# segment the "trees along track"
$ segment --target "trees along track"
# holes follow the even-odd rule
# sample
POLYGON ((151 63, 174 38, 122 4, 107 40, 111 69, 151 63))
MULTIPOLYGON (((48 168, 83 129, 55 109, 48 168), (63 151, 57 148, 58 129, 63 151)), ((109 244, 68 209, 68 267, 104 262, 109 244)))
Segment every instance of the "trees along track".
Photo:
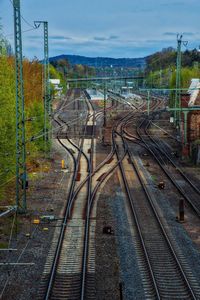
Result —
POLYGON ((196 281, 191 278, 192 282, 189 282, 185 273, 185 265, 184 270, 171 243, 167 233, 160 218, 150 194, 147 189, 142 175, 136 163, 132 158, 130 151, 123 137, 123 130, 121 127, 120 132, 113 130, 113 142, 115 146, 116 154, 119 161, 119 165, 123 181, 129 202, 131 211, 133 216, 134 223, 137 229, 137 238, 134 242, 137 247, 137 255, 139 255, 141 268, 143 275, 145 294, 147 299, 181 299, 199 299, 200 295, 200 288, 196 281), (132 168, 132 176, 127 176, 125 168, 126 159, 120 160, 120 149, 123 148, 126 155, 132 168), (133 177, 136 179, 132 182, 133 177), (137 186, 141 185, 141 189, 137 186))

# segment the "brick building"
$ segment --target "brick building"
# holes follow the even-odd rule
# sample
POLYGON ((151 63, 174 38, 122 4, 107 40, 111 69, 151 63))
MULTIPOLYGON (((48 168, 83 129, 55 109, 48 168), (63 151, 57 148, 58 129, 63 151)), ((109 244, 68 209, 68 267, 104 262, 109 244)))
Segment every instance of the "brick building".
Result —
MULTIPOLYGON (((200 112, 199 110, 196 110, 188 112, 187 117, 187 144, 183 146, 183 156, 195 156, 195 160, 199 160, 200 158, 198 158, 200 154, 200 145, 198 145, 198 139, 200 142, 200 112)), ((184 108, 189 108, 193 107, 198 106, 200 107, 200 79, 191 79, 191 84, 187 93, 186 94, 182 94, 181 99, 181 107, 184 108)), ((184 137, 184 115, 182 112, 182 115, 181 129, 182 133, 181 136, 184 137)), ((183 143, 184 145, 184 141, 183 139, 183 143)))

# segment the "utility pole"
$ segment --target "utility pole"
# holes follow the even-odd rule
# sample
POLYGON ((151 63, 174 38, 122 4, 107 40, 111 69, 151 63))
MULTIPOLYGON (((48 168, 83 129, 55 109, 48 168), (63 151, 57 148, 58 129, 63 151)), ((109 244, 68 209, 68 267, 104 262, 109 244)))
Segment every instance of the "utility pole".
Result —
POLYGON ((106 81, 104 81, 104 121, 103 126, 106 127, 106 96, 107 98, 106 93, 106 81))
POLYGON ((26 152, 25 129, 25 115, 24 92, 23 72, 22 49, 21 23, 20 4, 20 0, 13 0, 14 18, 14 30, 15 38, 14 36, 15 44, 15 65, 16 87, 16 205, 18 210, 21 208, 24 213, 27 209, 26 200, 27 175, 26 172, 26 152))
POLYGON ((44 69, 43 79, 44 85, 44 92, 43 90, 44 96, 44 136, 45 144, 48 140, 48 131, 47 127, 48 113, 50 116, 51 112, 51 108, 50 93, 49 73, 49 54, 48 35, 48 22, 46 21, 35 21, 34 23, 36 28, 39 28, 41 24, 43 24, 44 32, 44 63, 43 61, 44 69))
POLYGON ((147 94, 147 113, 149 117, 150 107, 150 92, 148 89, 147 94))
POLYGON ((162 86, 162 70, 161 68, 159 73, 160 77, 160 89, 162 86))
MULTIPOLYGON (((178 109, 180 108, 180 96, 181 78, 181 51, 182 39, 182 35, 177 35, 177 52, 176 69, 176 84, 175 101, 175 108, 178 109)), ((180 124, 180 115, 179 111, 174 110, 174 117, 176 126, 179 126, 180 124)))
POLYGON ((186 46, 188 42, 186 41, 182 41, 182 35, 177 35, 177 52, 176 71, 176 83, 175 102, 175 109, 179 109, 174 111, 174 116, 176 127, 177 125, 180 129, 180 124, 181 114, 180 110, 179 110, 181 106, 181 49, 182 43, 186 46))

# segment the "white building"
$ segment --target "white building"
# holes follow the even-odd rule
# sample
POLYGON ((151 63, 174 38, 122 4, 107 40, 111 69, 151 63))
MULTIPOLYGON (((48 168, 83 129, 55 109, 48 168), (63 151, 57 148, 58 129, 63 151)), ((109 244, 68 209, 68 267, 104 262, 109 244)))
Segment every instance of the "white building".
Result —
POLYGON ((53 85, 55 93, 55 96, 60 97, 62 93, 63 89, 60 84, 60 79, 49 79, 50 84, 53 85))

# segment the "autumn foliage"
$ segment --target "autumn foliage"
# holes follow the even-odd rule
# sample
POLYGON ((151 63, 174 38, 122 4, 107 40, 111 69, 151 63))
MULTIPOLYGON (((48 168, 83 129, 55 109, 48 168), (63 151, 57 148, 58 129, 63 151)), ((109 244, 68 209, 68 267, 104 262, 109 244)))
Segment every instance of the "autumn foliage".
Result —
MULTIPOLYGON (((2 195, 7 182, 14 180, 15 172, 15 162, 16 142, 15 138, 16 134, 16 127, 15 104, 16 100, 15 85, 15 61, 13 57, 0 56, 0 99, 1 103, 0 116, 0 188, 0 194, 2 195)), ((23 62, 24 87, 25 103, 26 133, 27 163, 29 167, 33 166, 36 160, 44 155, 44 141, 42 135, 44 123, 43 87, 42 75, 43 65, 36 60, 30 61, 26 59, 23 62), (40 136, 42 138, 36 138, 33 142, 30 138, 40 136)))

